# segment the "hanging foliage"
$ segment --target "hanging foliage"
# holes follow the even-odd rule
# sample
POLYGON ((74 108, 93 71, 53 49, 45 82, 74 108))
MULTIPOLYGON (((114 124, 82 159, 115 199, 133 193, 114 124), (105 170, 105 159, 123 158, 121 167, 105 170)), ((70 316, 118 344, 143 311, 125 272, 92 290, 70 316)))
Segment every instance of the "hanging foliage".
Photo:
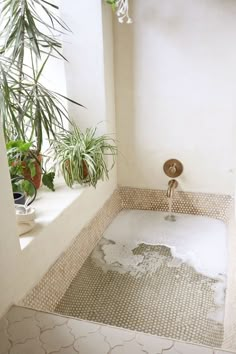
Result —
POLYGON ((106 0, 107 3, 111 5, 113 9, 116 13, 118 18, 118 21, 121 23, 125 22, 129 24, 132 23, 132 20, 130 16, 129 15, 129 0, 106 0))

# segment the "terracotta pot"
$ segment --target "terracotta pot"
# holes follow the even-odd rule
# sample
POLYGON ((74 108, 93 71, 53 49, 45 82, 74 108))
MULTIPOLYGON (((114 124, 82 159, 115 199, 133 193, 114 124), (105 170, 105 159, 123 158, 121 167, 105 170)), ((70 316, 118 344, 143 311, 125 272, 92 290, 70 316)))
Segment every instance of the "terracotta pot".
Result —
MULTIPOLYGON (((84 160, 82 161, 83 167, 83 178, 86 179, 88 175, 88 169, 86 164, 84 160)), ((69 174, 70 172, 70 163, 68 159, 65 163, 67 171, 68 171, 69 174)))
POLYGON ((83 161, 83 175, 85 179, 87 178, 88 174, 88 169, 86 164, 84 160, 83 161))
MULTIPOLYGON (((29 168, 25 167, 23 171, 23 176, 27 179, 31 180, 34 185, 36 189, 39 189, 41 185, 42 175, 41 163, 42 161, 42 155, 38 155, 37 158, 40 163, 40 164, 36 161, 34 162, 35 166, 36 172, 35 176, 32 179, 31 174, 29 168)), ((26 164, 24 161, 22 162, 23 166, 26 166, 26 164)))

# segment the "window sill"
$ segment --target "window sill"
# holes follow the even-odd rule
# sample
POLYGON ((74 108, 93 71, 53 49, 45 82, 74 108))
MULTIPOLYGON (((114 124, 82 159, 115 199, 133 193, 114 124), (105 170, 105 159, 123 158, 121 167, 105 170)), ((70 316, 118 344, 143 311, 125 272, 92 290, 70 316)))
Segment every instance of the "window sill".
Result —
POLYGON ((56 192, 51 191, 45 187, 41 187, 39 191, 36 199, 32 205, 36 212, 35 226, 32 230, 25 234, 19 237, 21 250, 23 250, 32 243, 33 240, 39 236, 42 231, 48 225, 60 216, 66 208, 72 204, 76 200, 80 197, 87 188, 87 187, 76 186, 72 189, 65 185, 65 181, 61 178, 56 180, 55 185, 56 192))

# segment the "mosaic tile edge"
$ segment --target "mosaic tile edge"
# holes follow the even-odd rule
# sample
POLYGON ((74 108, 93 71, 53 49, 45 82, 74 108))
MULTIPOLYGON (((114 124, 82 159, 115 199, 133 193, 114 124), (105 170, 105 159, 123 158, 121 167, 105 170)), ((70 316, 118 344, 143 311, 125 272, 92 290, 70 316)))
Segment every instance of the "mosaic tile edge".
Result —
MULTIPOLYGON (((175 191, 172 204, 172 212, 206 216, 221 220, 227 223, 230 218, 233 205, 233 197, 229 195, 189 192, 175 191)), ((154 210, 167 212, 169 208, 168 200, 165 190, 160 190, 144 189, 128 187, 120 187, 119 192, 121 197, 123 209, 131 209, 154 210)))
POLYGON ((105 203, 92 220, 85 226, 68 247, 51 267, 39 282, 23 299, 19 304, 40 310, 47 311, 53 311, 56 305, 61 298, 62 297, 80 268, 100 239, 104 231, 121 209, 121 203, 120 196, 117 190, 115 190, 110 198, 105 203))

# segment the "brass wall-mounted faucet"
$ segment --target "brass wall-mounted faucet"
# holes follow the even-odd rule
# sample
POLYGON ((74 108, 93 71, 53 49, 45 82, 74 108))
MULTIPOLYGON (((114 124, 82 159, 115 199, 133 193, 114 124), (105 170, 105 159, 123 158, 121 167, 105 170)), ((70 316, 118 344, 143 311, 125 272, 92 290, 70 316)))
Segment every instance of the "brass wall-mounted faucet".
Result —
POLYGON ((170 159, 164 163, 163 169, 165 173, 168 177, 172 178, 168 183, 167 196, 167 197, 172 199, 174 192, 174 190, 178 187, 178 183, 174 178, 175 178, 181 175, 183 171, 183 166, 181 162, 179 160, 175 159, 170 159))
POLYGON ((174 193, 174 190, 178 187, 178 183, 175 179, 171 179, 168 183, 167 196, 168 198, 172 198, 174 193))

